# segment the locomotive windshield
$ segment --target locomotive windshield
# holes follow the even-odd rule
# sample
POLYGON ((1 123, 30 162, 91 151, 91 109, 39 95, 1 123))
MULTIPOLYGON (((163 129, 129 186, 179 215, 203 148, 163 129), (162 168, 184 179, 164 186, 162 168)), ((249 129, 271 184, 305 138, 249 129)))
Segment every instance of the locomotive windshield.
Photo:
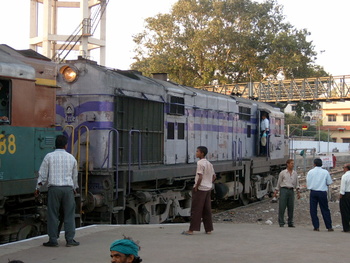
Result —
POLYGON ((0 80, 0 124, 9 123, 10 113, 9 97, 10 91, 10 82, 5 80, 0 80))

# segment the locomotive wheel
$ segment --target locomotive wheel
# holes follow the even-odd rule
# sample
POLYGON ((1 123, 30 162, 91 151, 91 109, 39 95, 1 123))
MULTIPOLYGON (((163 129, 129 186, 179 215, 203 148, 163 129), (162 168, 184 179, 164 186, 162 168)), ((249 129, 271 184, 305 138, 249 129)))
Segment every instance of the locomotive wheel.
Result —
POLYGON ((29 238, 34 237, 38 235, 38 232, 36 226, 32 225, 26 225, 19 230, 17 234, 17 241, 22 240, 29 238))
POLYGON ((247 195, 247 194, 240 193, 239 198, 240 203, 244 206, 249 204, 249 199, 247 195))

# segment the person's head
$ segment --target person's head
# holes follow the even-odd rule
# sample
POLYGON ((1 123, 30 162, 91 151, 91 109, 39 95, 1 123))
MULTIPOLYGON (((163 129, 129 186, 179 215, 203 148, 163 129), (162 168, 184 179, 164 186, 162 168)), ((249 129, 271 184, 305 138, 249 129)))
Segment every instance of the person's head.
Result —
POLYGON ((203 158, 207 155, 208 151, 207 147, 203 146, 199 146, 198 148, 197 146, 196 157, 199 158, 203 158))
POLYGON ((56 138, 55 145, 56 149, 65 149, 66 145, 67 145, 68 141, 67 137, 63 135, 58 135, 56 138))
POLYGON ((123 238, 125 239, 115 240, 110 246, 110 250, 111 262, 114 263, 138 263, 142 261, 138 255, 138 250, 139 252, 140 248, 133 240, 127 238, 123 238))
POLYGON ((294 166, 294 160, 293 159, 289 159, 286 161, 287 167, 287 168, 293 170, 294 166))
POLYGON ((346 171, 350 171, 350 163, 345 164, 343 165, 343 169, 346 171))
POLYGON ((314 165, 318 167, 322 167, 322 160, 320 158, 316 158, 315 160, 314 158, 314 165))
POLYGON ((267 114, 265 112, 261 114, 263 115, 261 116, 263 120, 264 119, 267 118, 267 114))

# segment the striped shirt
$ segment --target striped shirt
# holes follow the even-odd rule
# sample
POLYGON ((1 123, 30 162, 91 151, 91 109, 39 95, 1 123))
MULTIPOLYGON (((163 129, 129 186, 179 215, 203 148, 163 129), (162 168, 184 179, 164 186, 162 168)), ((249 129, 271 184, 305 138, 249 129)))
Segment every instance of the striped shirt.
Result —
POLYGON ((47 154, 44 159, 39 170, 38 184, 40 183, 43 185, 47 184, 48 187, 53 186, 70 186, 74 189, 78 189, 78 179, 77 162, 73 155, 67 152, 63 149, 56 149, 55 151, 47 154))

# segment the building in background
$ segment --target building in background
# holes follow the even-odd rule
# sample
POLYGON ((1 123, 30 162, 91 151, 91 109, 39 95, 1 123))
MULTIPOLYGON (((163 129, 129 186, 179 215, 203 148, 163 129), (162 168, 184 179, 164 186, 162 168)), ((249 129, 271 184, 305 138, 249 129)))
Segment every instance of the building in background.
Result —
POLYGON ((322 117, 320 130, 329 131, 330 137, 330 141, 341 143, 350 143, 350 101, 346 101, 344 102, 325 102, 321 103, 322 117))

